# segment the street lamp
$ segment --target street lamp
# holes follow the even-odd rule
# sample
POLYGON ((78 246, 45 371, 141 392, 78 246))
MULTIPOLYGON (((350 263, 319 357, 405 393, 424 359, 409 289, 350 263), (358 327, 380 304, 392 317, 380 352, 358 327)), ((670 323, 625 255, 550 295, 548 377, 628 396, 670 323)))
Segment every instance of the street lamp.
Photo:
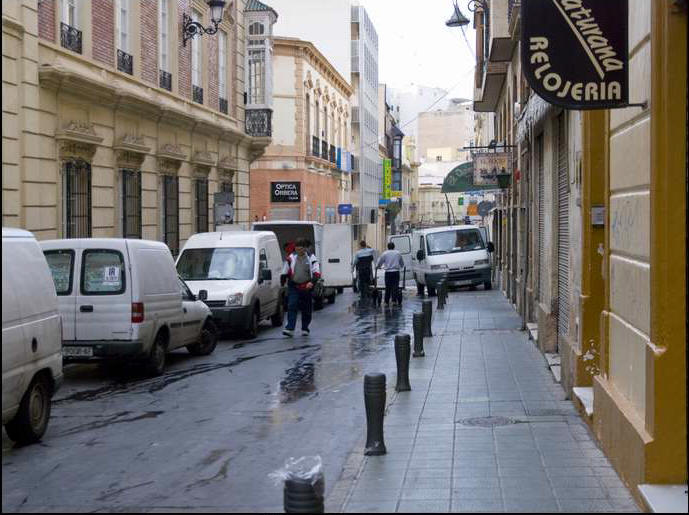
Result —
MULTIPOLYGON (((460 27, 469 25, 470 21, 461 13, 456 0, 454 1, 454 12, 451 18, 446 22, 446 26, 451 27, 460 27)), ((487 0, 469 0, 467 7, 468 11, 475 12, 479 8, 487 12, 488 10, 488 4, 487 0)))
POLYGON ((183 46, 186 46, 186 41, 198 35, 207 34, 212 35, 217 33, 219 24, 220 24, 223 18, 223 12, 226 2, 225 0, 207 0, 206 2, 210 9, 210 17, 212 25, 206 28, 200 23, 195 21, 185 13, 183 13, 183 24, 182 28, 183 36, 183 46))

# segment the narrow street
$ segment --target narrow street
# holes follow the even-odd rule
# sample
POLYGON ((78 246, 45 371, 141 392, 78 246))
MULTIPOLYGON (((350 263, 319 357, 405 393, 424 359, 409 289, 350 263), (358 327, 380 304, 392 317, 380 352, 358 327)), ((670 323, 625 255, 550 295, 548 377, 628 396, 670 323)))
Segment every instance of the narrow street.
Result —
POLYGON ((326 482, 326 508, 330 511, 447 511, 452 508, 529 509, 604 511, 636 511, 636 506, 561 389, 550 376, 543 358, 519 330, 519 319, 500 292, 464 289, 450 293, 448 308, 433 314, 435 337, 426 339, 426 358, 411 360, 412 393, 394 394, 395 368, 393 336, 411 330, 412 312, 420 310, 420 301, 408 286, 403 309, 360 308, 351 291, 337 297, 337 302, 316 313, 311 336, 289 340, 265 323, 257 340, 225 339, 210 357, 194 358, 183 352, 171 354, 169 370, 160 378, 148 379, 126 369, 107 370, 91 364, 66 367, 66 382, 54 401, 50 429, 41 444, 15 449, 3 432, 3 511, 282 511, 282 491, 267 475, 282 466, 286 457, 319 454, 323 459, 326 482), (390 400, 385 424, 388 456, 364 459, 361 442, 366 426, 362 390, 363 374, 375 371, 386 372, 390 400), (346 463, 359 463, 353 478, 341 473, 346 463), (518 422, 498 428, 495 416, 518 422), (485 427, 473 427, 467 419, 485 420, 485 427), (345 494, 340 500, 333 496, 334 489, 345 494))

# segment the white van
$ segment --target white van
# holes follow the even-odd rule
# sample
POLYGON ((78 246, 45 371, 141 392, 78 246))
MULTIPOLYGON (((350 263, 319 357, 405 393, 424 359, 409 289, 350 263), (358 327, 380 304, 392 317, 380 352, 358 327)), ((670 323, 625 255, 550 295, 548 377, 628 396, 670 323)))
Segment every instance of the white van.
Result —
POLYGON ((183 289, 178 279, 173 259, 168 247, 162 242, 133 239, 86 238, 42 241, 41 245, 51 270, 58 297, 63 324, 63 355, 66 361, 87 361, 108 359, 144 361, 152 375, 160 375, 164 371, 167 352, 186 345, 191 354, 206 354, 216 346, 214 341, 199 342, 205 337, 215 337, 210 310, 188 309, 183 306, 183 289))
POLYGON ((344 287, 352 287, 352 273, 351 269, 352 257, 352 234, 351 225, 345 224, 325 224, 309 221, 268 221, 264 222, 253 222, 253 230, 262 230, 274 232, 278 239, 280 247, 284 254, 285 243, 294 242, 303 237, 313 243, 313 250, 320 264, 321 275, 325 287, 322 297, 314 297, 314 309, 322 309, 324 299, 328 299, 329 303, 334 303, 338 292, 342 292, 344 287))
POLYGON ((286 290, 279 284, 283 263, 277 238, 272 232, 234 231, 193 234, 187 241, 176 261, 177 271, 195 294, 204 289, 208 292, 206 303, 210 308, 216 323, 222 327, 239 329, 252 338, 256 337, 260 320, 270 318, 274 327, 282 326, 284 316, 283 300, 286 290))
POLYGON ((414 276, 419 294, 423 294, 425 287, 430 295, 434 295, 439 278, 446 277, 448 285, 459 286, 483 284, 485 289, 492 289, 490 255, 493 251, 493 243, 486 241, 476 225, 456 225, 430 228, 414 231, 411 235, 411 259, 414 276))
POLYGON ((18 443, 27 444, 40 440, 47 428, 51 407, 51 398, 62 382, 61 324, 58 302, 48 266, 38 243, 31 233, 23 230, 2 228, 2 422, 10 438, 18 443))

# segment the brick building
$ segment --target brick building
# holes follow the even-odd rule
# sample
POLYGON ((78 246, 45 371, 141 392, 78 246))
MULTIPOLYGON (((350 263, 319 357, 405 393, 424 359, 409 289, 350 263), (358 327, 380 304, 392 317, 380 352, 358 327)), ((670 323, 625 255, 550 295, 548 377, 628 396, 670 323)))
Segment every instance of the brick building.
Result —
POLYGON ((351 139, 350 106, 351 87, 312 43, 296 39, 275 37, 274 42, 273 68, 276 79, 274 95, 273 140, 263 155, 251 165, 251 197, 250 210, 251 218, 272 220, 285 219, 318 221, 324 224, 350 221, 337 213, 337 205, 349 203, 351 187, 351 164, 350 143, 351 139))
POLYGON ((166 241, 174 254, 192 233, 213 230, 213 193, 231 191, 235 206, 227 212, 236 224, 249 222, 249 165, 270 142, 270 33, 278 14, 257 0, 228 1, 215 34, 184 38, 182 27, 186 16, 206 27, 213 27, 209 5, 203 0, 19 0, 3 3, 3 225, 26 228, 41 238, 88 237, 139 237, 166 241), (247 50, 251 34, 261 34, 247 50))

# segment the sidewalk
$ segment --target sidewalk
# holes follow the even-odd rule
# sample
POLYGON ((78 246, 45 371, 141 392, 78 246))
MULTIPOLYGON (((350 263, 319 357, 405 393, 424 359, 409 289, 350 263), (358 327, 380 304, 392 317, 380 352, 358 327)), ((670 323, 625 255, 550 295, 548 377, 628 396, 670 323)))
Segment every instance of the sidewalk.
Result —
POLYGON ((363 446, 354 450, 343 475, 351 474, 352 480, 338 483, 344 499, 336 505, 331 501, 329 509, 350 512, 461 512, 466 511, 547 512, 640 511, 629 492, 596 444, 587 427, 552 376, 543 357, 520 329, 520 319, 499 291, 461 291, 450 294, 446 310, 436 311, 437 300, 433 298, 433 338, 425 338, 425 358, 411 358, 410 371, 411 392, 390 392, 396 381, 395 373, 388 374, 388 406, 384 426, 387 456, 363 457, 363 446))

